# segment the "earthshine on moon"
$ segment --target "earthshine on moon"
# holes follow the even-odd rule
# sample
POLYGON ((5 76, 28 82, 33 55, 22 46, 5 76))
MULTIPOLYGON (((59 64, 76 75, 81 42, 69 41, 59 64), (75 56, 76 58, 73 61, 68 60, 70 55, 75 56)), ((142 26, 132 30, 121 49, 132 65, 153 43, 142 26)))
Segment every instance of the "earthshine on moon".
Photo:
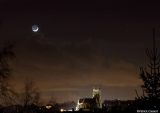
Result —
POLYGON ((34 32, 38 32, 39 28, 38 25, 33 25, 32 28, 33 33, 34 32))

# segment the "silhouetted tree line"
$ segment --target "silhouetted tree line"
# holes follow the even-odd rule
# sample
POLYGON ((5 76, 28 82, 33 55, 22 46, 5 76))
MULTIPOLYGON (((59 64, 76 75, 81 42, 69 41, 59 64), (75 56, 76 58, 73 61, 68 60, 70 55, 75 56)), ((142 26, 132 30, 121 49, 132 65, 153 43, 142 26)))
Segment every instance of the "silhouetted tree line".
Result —
POLYGON ((26 80, 24 83, 24 87, 22 92, 19 92, 19 93, 14 90, 13 89, 9 83, 9 81, 7 81, 11 78, 11 74, 10 61, 14 59, 15 58, 15 54, 13 50, 13 45, 9 43, 7 43, 0 51, 0 113, 47 113, 60 112, 61 107, 62 108, 66 109, 67 108, 71 108, 71 106, 75 106, 74 107, 77 105, 73 102, 69 102, 63 103, 60 104, 55 101, 54 102, 54 98, 51 98, 51 100, 49 102, 52 107, 50 108, 52 109, 47 109, 46 106, 42 106, 42 102, 40 97, 40 93, 38 87, 36 87, 35 82, 31 80, 27 79, 26 80))
POLYGON ((8 105, 12 103, 14 101, 13 98, 15 94, 15 92, 14 92, 9 84, 8 79, 9 81, 11 70, 9 66, 9 60, 13 59, 15 56, 13 50, 12 52, 13 45, 7 44, 5 47, 4 46, 0 52, 0 102, 1 102, 0 104, 4 104, 8 105))
POLYGON ((153 49, 151 50, 147 49, 146 52, 147 57, 148 59, 148 63, 146 67, 141 67, 140 70, 140 78, 143 82, 142 86, 141 86, 143 93, 142 97, 137 95, 137 97, 135 101, 136 103, 137 109, 155 109, 159 110, 160 106, 160 55, 158 49, 156 48, 155 33, 155 28, 153 31, 153 49))
POLYGON ((28 111, 31 113, 39 110, 40 100, 40 94, 33 81, 27 80, 26 81, 24 84, 24 91, 19 93, 12 89, 14 88, 9 84, 9 80, 11 77, 11 73, 10 62, 14 57, 15 59, 15 54, 13 51, 13 45, 9 43, 6 43, 4 47, 0 50, 0 112, 3 113, 24 113, 28 111))

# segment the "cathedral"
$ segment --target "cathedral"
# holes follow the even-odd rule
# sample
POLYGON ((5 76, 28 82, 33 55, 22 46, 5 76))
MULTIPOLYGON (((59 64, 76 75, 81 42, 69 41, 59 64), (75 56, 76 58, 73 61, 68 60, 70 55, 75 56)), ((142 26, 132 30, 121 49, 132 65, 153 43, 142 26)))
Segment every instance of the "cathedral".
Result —
POLYGON ((81 110, 86 111, 93 111, 97 109, 101 109, 102 108, 101 97, 101 90, 98 88, 94 88, 93 91, 92 98, 83 98, 79 99, 77 105, 76 110, 79 111, 81 110))

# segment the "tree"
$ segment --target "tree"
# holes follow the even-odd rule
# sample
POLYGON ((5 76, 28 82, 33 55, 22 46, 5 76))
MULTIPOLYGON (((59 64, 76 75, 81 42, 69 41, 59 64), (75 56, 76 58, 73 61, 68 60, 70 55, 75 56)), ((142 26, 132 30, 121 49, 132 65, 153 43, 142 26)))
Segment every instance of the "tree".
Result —
POLYGON ((13 45, 11 44, 6 44, 0 51, 0 98, 1 104, 9 104, 13 102, 14 101, 13 97, 14 97, 16 93, 13 91, 8 82, 8 81, 11 76, 11 71, 9 63, 9 61, 15 57, 15 55, 13 51, 13 45))
POLYGON ((142 79, 143 83, 142 88, 146 95, 144 96, 150 99, 156 98, 154 99, 160 99, 160 74, 159 70, 160 66, 160 54, 158 53, 158 49, 156 48, 155 41, 155 29, 153 32, 153 50, 149 50, 149 49, 146 50, 146 54, 148 58, 149 64, 148 62, 147 68, 142 68, 141 66, 140 71, 140 78, 142 79))
POLYGON ((34 105, 39 106, 40 104, 40 94, 37 87, 36 87, 34 82, 29 80, 26 80, 24 87, 24 91, 20 97, 21 99, 21 103, 24 107, 34 105))
POLYGON ((141 79, 143 83, 141 87, 143 91, 143 95, 140 97, 139 97, 137 92, 136 91, 138 98, 136 98, 134 106, 136 106, 137 109, 159 109, 160 103, 160 74, 159 70, 160 66, 160 55, 157 48, 156 49, 155 38, 155 30, 153 30, 153 49, 151 50, 147 49, 146 52, 147 57, 148 59, 148 63, 146 67, 141 67, 140 70, 140 79, 141 79))

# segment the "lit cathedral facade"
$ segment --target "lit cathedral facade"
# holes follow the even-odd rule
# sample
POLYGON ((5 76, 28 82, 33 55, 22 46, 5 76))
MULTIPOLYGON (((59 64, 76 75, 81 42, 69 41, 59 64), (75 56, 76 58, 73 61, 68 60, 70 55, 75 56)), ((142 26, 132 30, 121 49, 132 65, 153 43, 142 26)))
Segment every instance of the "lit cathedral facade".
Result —
POLYGON ((101 98, 101 90, 98 88, 99 89, 95 88, 94 87, 93 92, 92 98, 83 98, 79 99, 77 105, 76 110, 79 111, 79 110, 92 111, 96 109, 100 109, 102 107, 101 98))

